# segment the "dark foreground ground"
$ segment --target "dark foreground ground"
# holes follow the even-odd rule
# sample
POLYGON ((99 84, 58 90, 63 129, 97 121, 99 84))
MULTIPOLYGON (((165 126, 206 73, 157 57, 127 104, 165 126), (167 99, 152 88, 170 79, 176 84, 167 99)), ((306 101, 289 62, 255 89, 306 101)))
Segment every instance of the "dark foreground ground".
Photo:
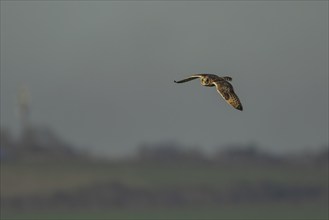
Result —
POLYGON ((298 158, 294 157, 271 160, 267 159, 239 159, 231 157, 220 158, 209 160, 197 158, 190 159, 182 158, 160 159, 148 158, 130 159, 118 161, 105 161, 77 158, 43 157, 23 160, 1 160, 1 219, 328 219, 328 160, 327 156, 312 159, 298 158))

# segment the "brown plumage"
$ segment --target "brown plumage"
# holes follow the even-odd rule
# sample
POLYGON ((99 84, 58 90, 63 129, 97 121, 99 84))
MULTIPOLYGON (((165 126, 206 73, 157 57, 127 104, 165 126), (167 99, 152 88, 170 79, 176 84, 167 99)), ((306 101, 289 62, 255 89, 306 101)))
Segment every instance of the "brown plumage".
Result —
POLYGON ((218 76, 213 74, 195 74, 185 79, 178 81, 173 81, 176 83, 184 83, 195 79, 200 78, 201 84, 204 86, 211 87, 215 86, 219 94, 223 97, 226 102, 236 109, 242 111, 243 109, 242 105, 238 97, 235 93, 232 85, 227 81, 232 81, 232 78, 227 76, 221 77, 218 76))

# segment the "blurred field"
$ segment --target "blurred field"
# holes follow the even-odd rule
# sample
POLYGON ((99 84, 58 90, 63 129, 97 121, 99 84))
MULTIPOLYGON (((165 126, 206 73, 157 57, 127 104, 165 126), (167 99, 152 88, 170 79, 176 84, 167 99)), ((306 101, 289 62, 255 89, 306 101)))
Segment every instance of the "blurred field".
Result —
POLYGON ((38 132, 32 129, 27 131, 19 140, 15 140, 7 133, 2 131, 0 152, 1 172, 1 219, 328 219, 328 148, 313 153, 307 152, 296 154, 275 155, 261 151, 253 145, 232 147, 216 152, 211 156, 206 156, 202 152, 170 142, 140 146, 133 156, 117 159, 93 157, 66 144, 50 133, 38 132))
POLYGON ((327 166, 316 166, 308 164, 258 164, 252 163, 248 164, 189 162, 184 161, 180 162, 177 161, 165 163, 143 162, 136 161, 110 162, 85 161, 81 160, 47 160, 9 162, 3 162, 1 167, 2 187, 2 197, 9 197, 19 195, 40 195, 51 194, 59 190, 69 190, 101 182, 119 182, 127 186, 151 188, 158 188, 172 186, 178 187, 206 185, 210 187, 222 189, 242 183, 248 183, 253 184, 264 181, 293 186, 295 185, 302 186, 312 185, 325 187, 328 183, 327 166))
POLYGON ((31 160, 1 161, 1 181, 2 219, 165 219, 258 219, 328 219, 328 168, 327 163, 311 163, 303 161, 294 162, 288 161, 271 163, 247 162, 238 163, 230 161, 179 160, 165 161, 130 159, 119 161, 105 161, 81 159, 37 158, 31 160))
POLYGON ((51 212, 47 213, 26 213, 18 215, 9 215, 6 219, 54 219, 293 219, 304 220, 314 219, 312 220, 321 219, 328 219, 328 214, 325 207, 312 204, 285 204, 279 203, 277 204, 262 204, 252 205, 230 206, 206 207, 208 208, 198 207, 186 209, 165 209, 136 211, 132 210, 128 211, 124 209, 118 210, 113 210, 106 212, 89 211, 87 212, 75 212, 55 213, 51 212))

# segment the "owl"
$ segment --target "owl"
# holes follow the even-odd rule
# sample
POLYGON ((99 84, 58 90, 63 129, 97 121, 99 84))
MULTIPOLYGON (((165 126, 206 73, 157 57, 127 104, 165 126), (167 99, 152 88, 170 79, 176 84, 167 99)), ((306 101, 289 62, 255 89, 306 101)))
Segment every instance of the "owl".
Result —
POLYGON ((195 79, 200 78, 201 85, 209 87, 213 87, 215 86, 219 94, 223 97, 226 102, 236 109, 242 111, 243 109, 242 105, 238 97, 235 93, 233 87, 229 81, 232 81, 232 78, 227 76, 221 77, 218 76, 213 74, 195 74, 185 79, 178 81, 173 81, 176 83, 184 83, 195 79))

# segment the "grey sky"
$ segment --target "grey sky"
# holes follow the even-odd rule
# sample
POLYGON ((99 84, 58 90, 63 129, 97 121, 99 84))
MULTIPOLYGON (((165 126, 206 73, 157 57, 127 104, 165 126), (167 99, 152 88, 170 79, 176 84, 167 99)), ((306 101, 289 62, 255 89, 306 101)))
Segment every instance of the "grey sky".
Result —
POLYGON ((95 152, 110 155, 120 155, 131 152, 141 143, 175 140, 185 145, 198 145, 208 151, 222 145, 256 142, 266 150, 272 150, 280 152, 314 148, 328 143, 328 1, 292 1, 286 2, 240 1, 198 2, 144 1, 134 2, 24 1, 17 2, 1 1, 1 126, 18 131, 18 119, 15 111, 17 91, 22 83, 27 85, 31 95, 32 120, 35 124, 49 125, 67 140, 84 148, 90 147, 95 152), (244 106, 244 111, 240 112, 227 105, 213 88, 203 88, 197 80, 184 84, 173 84, 174 80, 181 79, 193 73, 212 73, 234 77, 232 83, 244 106))

